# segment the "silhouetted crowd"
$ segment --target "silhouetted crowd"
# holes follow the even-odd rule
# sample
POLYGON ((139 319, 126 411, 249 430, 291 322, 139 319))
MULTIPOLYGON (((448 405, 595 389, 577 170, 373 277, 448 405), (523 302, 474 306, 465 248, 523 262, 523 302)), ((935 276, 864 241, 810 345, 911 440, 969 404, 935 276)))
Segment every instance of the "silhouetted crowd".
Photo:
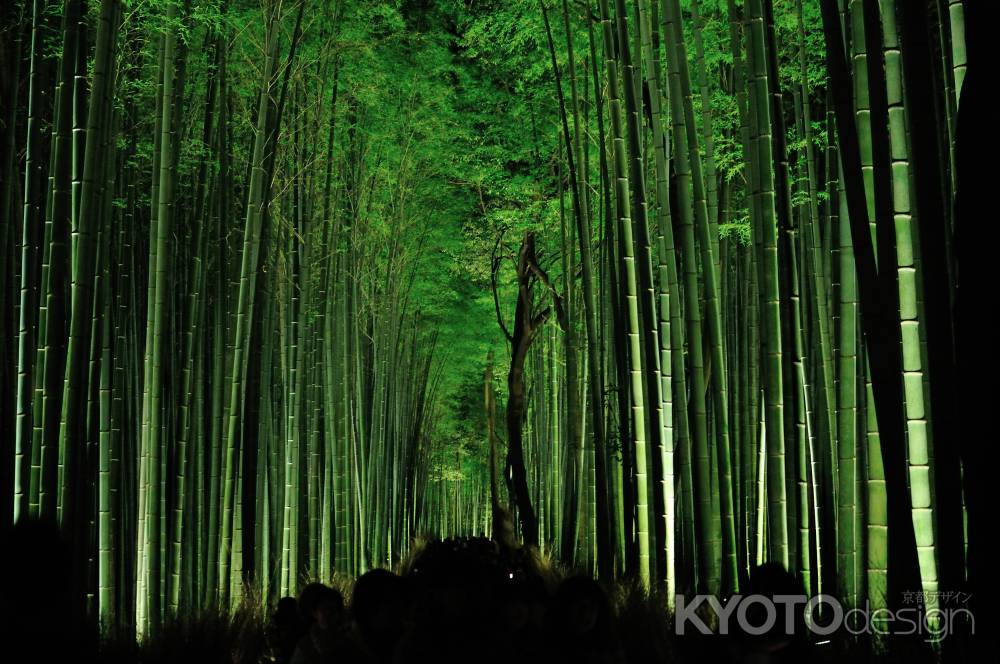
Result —
MULTIPOLYGON (((692 636, 679 640, 673 637, 664 605, 659 608, 642 593, 640 603, 623 601, 618 611, 604 589, 590 577, 572 576, 558 580, 542 571, 528 552, 484 539, 451 539, 428 544, 399 576, 381 568, 362 574, 353 587, 348 607, 339 591, 321 584, 308 584, 298 599, 283 597, 265 631, 267 646, 263 661, 291 664, 388 664, 481 662, 485 664, 522 663, 625 664, 631 662, 707 661, 714 662, 799 662, 810 657, 808 640, 779 634, 745 637, 692 636)), ((797 593, 797 581, 778 565, 760 567, 750 587, 755 593, 797 593)))
MULTIPOLYGON (((0 639, 9 654, 28 650, 27 656, 2 657, 0 661, 59 662, 225 664, 383 664, 450 663, 517 664, 621 664, 693 662, 760 664, 891 661, 882 655, 858 657, 854 654, 876 652, 858 641, 841 638, 821 644, 810 638, 803 624, 796 625, 790 637, 780 624, 764 634, 721 633, 709 610, 698 614, 716 633, 704 634, 692 629, 680 637, 664 596, 628 581, 605 586, 586 576, 564 576, 540 561, 535 551, 480 538, 463 538, 432 542, 416 550, 397 575, 382 568, 368 571, 342 592, 314 582, 303 588, 298 598, 282 597, 265 626, 251 603, 233 613, 211 611, 166 619, 153 637, 137 643, 132 633, 102 635, 70 582, 75 562, 56 528, 26 521, 3 534, 0 550, 0 639)), ((744 594, 770 596, 802 594, 798 580, 779 565, 767 564, 755 569, 743 588, 744 594)), ((908 656, 890 659, 915 664, 929 660, 908 656)), ((749 617, 754 626, 765 622, 759 614, 749 617)))
POLYGON ((349 608, 337 590, 318 583, 305 586, 298 599, 282 598, 265 633, 267 644, 266 660, 294 664, 390 664, 416 662, 533 662, 618 663, 627 661, 608 596, 593 579, 575 576, 561 581, 552 590, 525 550, 505 548, 487 539, 451 539, 427 545, 401 576, 379 568, 361 575, 353 586, 349 608))

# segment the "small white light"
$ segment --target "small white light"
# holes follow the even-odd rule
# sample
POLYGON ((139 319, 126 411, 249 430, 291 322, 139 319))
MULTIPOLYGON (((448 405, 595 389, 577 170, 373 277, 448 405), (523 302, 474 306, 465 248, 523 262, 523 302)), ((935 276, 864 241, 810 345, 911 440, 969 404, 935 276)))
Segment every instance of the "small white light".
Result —
POLYGON ((509 573, 509 578, 512 579, 514 578, 514 574, 513 573, 509 573))

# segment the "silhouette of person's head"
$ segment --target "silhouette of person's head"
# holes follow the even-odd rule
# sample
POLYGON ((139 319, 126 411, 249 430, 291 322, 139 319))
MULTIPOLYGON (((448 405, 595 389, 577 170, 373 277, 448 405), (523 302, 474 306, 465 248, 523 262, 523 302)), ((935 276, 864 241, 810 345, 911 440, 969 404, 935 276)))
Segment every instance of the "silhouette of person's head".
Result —
POLYGON ((338 625, 343 618, 344 608, 343 596, 336 590, 320 583, 310 583, 302 590, 298 604, 300 613, 304 621, 309 624, 314 624, 323 629, 330 629, 338 625))
POLYGON ((293 597, 286 596, 279 599, 274 615, 274 623, 280 626, 296 623, 300 620, 298 601, 293 597))
POLYGON ((281 597, 278 602, 276 609, 272 616, 270 628, 265 635, 274 657, 279 661, 286 662, 290 660, 294 651, 297 642, 306 629, 306 625, 300 614, 298 601, 293 597, 281 597))
POLYGON ((341 594, 333 588, 327 588, 319 600, 313 612, 317 625, 324 629, 332 629, 340 625, 343 619, 344 613, 344 603, 341 594))
POLYGON ((367 646, 379 659, 384 661, 390 656, 404 629, 404 620, 408 604, 408 595, 405 581, 400 577, 385 569, 373 569, 357 579, 353 590, 351 608, 354 619, 367 646))

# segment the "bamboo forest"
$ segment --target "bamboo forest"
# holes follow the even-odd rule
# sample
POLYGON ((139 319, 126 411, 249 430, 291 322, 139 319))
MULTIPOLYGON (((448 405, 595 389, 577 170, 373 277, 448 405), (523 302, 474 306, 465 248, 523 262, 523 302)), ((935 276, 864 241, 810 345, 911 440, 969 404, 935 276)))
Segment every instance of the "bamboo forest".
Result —
MULTIPOLYGON (((583 578, 608 603, 627 659, 570 658, 574 661, 681 661, 713 637, 669 623, 673 654, 635 655, 662 616, 694 616, 694 597, 721 597, 707 632, 722 632, 725 599, 760 591, 766 569, 808 597, 836 598, 839 610, 912 611, 920 631, 834 634, 830 661, 874 657, 906 642, 909 661, 958 661, 995 625, 998 582, 991 544, 993 446, 962 426, 958 352, 959 228, 993 207, 982 157, 984 0, 6 0, 0 14, 0 495, 4 579, 38 573, 63 579, 47 600, 1 600, 0 623, 24 625, 24 605, 63 613, 134 644, 162 638, 184 617, 269 612, 313 582, 349 599, 362 633, 362 581, 429 569, 419 551, 488 548, 544 568, 556 579, 583 578), (17 548, 50 525, 53 547, 17 548), (645 601, 641 620, 621 597, 645 601)), ((425 662, 416 655, 381 656, 376 638, 366 659, 295 659, 291 661, 425 662)), ((509 661, 467 652, 453 661, 509 661)), ((543 594, 558 605, 557 579, 543 594)), ((228 653, 215 662, 258 661, 228 653)))

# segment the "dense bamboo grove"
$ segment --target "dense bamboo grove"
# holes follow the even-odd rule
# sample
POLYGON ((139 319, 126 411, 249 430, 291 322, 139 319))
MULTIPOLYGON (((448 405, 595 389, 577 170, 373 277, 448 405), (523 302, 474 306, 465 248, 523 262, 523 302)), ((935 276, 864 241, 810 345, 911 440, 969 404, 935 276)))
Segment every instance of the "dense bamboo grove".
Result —
POLYGON ((678 593, 737 591, 753 565, 774 559, 797 573, 810 593, 831 592, 853 605, 898 606, 905 591, 924 590, 926 609, 936 608, 940 591, 969 589, 984 527, 974 452, 960 442, 957 370, 957 236, 967 3, 959 0, 644 0, 470 2, 20 0, 3 8, 3 135, 0 215, 3 456, 7 519, 55 519, 71 537, 86 608, 105 623, 148 631, 172 613, 294 593, 303 579, 350 575, 400 560, 414 537, 456 534, 516 535, 572 566, 678 593))

